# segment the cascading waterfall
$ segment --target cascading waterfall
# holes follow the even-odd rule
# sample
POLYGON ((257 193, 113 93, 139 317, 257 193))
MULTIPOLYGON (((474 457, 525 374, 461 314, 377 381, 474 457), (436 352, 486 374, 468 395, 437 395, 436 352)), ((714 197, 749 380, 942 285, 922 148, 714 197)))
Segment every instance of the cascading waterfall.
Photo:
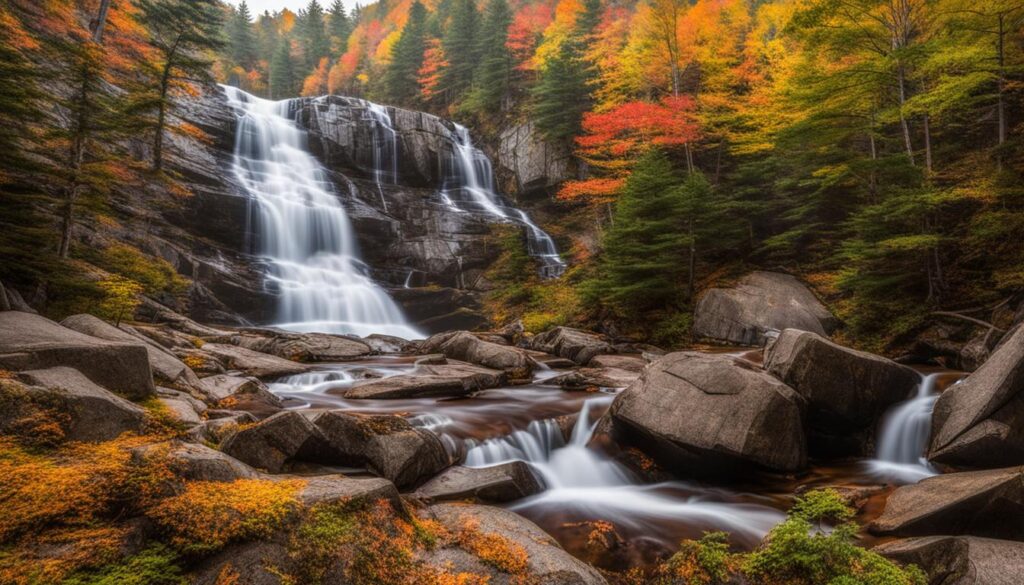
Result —
POLYGON ((398 180, 398 158, 397 135, 386 107, 381 105, 363 100, 362 102, 374 126, 373 135, 373 154, 374 176, 384 211, 388 212, 387 202, 383 192, 382 184, 395 184, 398 180))
POLYGON ((322 166, 306 149, 306 136, 290 117, 290 101, 273 102, 252 96, 236 88, 223 86, 229 101, 239 115, 233 170, 256 207, 256 225, 260 246, 259 253, 267 259, 269 266, 268 277, 280 290, 277 327, 297 331, 365 335, 379 333, 408 338, 422 338, 422 334, 407 323, 400 309, 384 290, 370 279, 365 266, 359 259, 354 233, 348 217, 322 166))
POLYGON ((935 391, 936 383, 942 374, 933 373, 924 376, 915 397, 897 405, 884 417, 879 436, 877 450, 877 458, 867 464, 874 475, 902 483, 913 483, 937 473, 924 456, 930 436, 932 412, 938 395, 935 391))

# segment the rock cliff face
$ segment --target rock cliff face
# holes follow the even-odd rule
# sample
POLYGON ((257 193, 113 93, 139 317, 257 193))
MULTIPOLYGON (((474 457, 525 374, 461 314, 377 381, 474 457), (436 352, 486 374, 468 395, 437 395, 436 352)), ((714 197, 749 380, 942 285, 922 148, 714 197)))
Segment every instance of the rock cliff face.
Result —
MULTIPOLYGON (((381 130, 368 103, 351 97, 329 96, 293 100, 291 113, 300 126, 308 131, 308 149, 324 163, 357 233, 361 254, 376 279, 391 290, 410 318, 428 331, 481 326, 485 321, 480 312, 480 294, 489 288, 483 274, 500 252, 492 235, 495 218, 474 207, 465 194, 450 188, 457 128, 451 122, 425 113, 387 107, 394 134, 393 151, 383 153, 389 160, 381 160, 381 130), (385 175, 380 181, 382 166, 394 164, 385 175)), ((211 139, 205 144, 187 137, 174 137, 168 167, 185 178, 194 195, 183 206, 162 213, 171 225, 159 228, 162 233, 148 234, 155 251, 195 281, 190 301, 191 316, 207 322, 266 323, 273 319, 276 292, 264 283, 262 262, 255 255, 254 210, 232 171, 236 117, 219 88, 211 88, 177 113, 183 120, 202 129, 211 139)), ((513 177, 512 184, 537 188, 562 179, 567 167, 526 129, 515 130, 516 144, 527 141, 530 148, 502 147, 502 159, 512 166, 497 173, 513 177)))

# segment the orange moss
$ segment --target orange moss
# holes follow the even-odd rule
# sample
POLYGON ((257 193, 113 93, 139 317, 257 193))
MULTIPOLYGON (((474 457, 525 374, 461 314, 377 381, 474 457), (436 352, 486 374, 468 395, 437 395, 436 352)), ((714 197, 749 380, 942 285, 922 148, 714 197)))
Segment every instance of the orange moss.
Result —
POLYGON ((181 494, 166 499, 149 508, 148 515, 168 532, 171 544, 184 552, 205 553, 218 550, 231 542, 269 536, 283 524, 300 506, 296 495, 306 484, 301 480, 276 481, 257 479, 240 479, 233 482, 194 482, 187 484, 181 494))
POLYGON ((122 527, 99 526, 86 528, 57 530, 21 540, 16 548, 0 556, 0 583, 11 585, 32 585, 61 582, 74 572, 100 566, 117 560, 130 530, 122 527))
POLYGON ((528 567, 528 556, 524 548, 497 533, 489 533, 481 532, 479 528, 479 521, 474 518, 464 518, 462 522, 457 538, 460 547, 474 555, 484 562, 504 572, 512 574, 520 574, 525 573, 528 567))

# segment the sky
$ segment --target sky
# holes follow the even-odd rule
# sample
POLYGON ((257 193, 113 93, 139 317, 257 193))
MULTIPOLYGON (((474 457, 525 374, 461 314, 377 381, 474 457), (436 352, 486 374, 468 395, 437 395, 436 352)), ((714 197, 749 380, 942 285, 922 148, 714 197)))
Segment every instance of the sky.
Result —
MULTIPOLYGON (((309 0, 246 0, 251 13, 254 17, 268 10, 274 12, 286 7, 294 12, 308 5, 309 0)), ((358 4, 364 5, 369 4, 372 0, 342 0, 347 9, 351 9, 358 4)), ((326 9, 334 0, 318 0, 326 9)), ((234 5, 238 5, 242 0, 228 0, 228 2, 234 5)))

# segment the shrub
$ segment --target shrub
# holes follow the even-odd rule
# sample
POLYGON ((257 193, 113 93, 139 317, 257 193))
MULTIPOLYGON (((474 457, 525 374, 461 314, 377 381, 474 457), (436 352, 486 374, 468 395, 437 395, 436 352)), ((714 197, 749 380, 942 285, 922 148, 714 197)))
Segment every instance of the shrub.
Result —
POLYGON ((728 534, 721 532, 709 532, 697 541, 691 540, 683 541, 681 548, 660 570, 661 577, 679 585, 720 585, 728 582, 732 573, 736 570, 736 557, 729 552, 728 534))
POLYGON ((125 316, 131 317, 141 302, 141 296, 144 289, 140 284, 130 279, 119 276, 113 276, 99 282, 98 286, 103 292, 103 300, 100 305, 99 311, 103 317, 114 321, 117 326, 125 316))
POLYGON ((74 576, 64 581, 62 585, 181 585, 185 583, 182 571, 177 562, 177 556, 171 549, 159 544, 155 544, 135 555, 127 558, 118 563, 105 566, 95 570, 74 576))
POLYGON ((170 263, 162 259, 146 255, 136 248, 126 244, 115 244, 103 250, 96 260, 97 264, 109 271, 139 283, 147 294, 158 294, 163 293, 176 296, 184 292, 189 285, 189 281, 178 273, 170 263))

